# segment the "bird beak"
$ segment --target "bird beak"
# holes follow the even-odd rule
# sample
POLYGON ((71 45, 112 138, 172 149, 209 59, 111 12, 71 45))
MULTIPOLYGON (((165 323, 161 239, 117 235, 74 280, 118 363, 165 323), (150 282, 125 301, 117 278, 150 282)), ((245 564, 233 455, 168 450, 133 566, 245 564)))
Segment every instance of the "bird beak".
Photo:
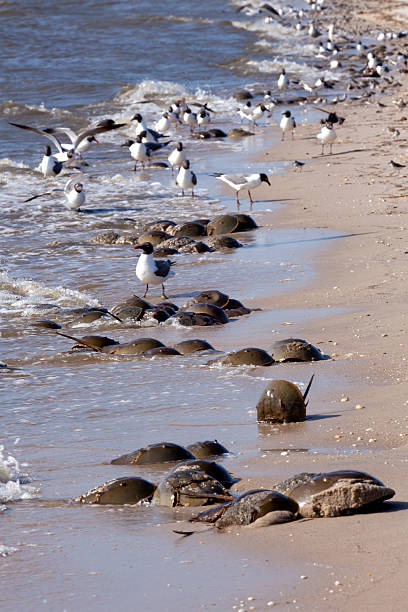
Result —
POLYGON ((271 186, 271 182, 270 184, 268 177, 265 182, 270 186, 271 186))
POLYGON ((143 248, 140 246, 135 246, 133 247, 135 250, 143 248))

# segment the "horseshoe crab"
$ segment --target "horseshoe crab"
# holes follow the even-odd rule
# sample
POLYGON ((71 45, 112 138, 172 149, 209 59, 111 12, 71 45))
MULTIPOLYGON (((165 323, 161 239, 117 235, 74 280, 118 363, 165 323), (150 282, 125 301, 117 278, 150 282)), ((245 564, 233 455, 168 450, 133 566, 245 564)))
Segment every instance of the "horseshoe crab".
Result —
POLYGON ((197 459, 204 459, 208 457, 226 454, 230 453, 225 447, 216 440, 207 440, 205 441, 199 441, 191 444, 186 447, 194 456, 197 459))
POLYGON ((213 478, 222 484, 225 488, 230 489, 234 483, 239 480, 232 477, 232 475, 221 465, 215 462, 204 459, 198 459, 194 460, 191 460, 184 462, 173 469, 172 473, 189 469, 201 471, 213 478))
POLYGON ((236 213, 235 215, 238 221, 238 226, 236 230, 234 231, 238 232, 247 231, 254 229, 256 229, 258 226, 254 220, 251 216, 243 213, 236 213))
POLYGON ((394 496, 395 491, 387 487, 380 481, 367 473, 351 470, 342 470, 333 472, 315 474, 309 473, 298 474, 291 478, 276 485, 277 489, 287 494, 299 504, 299 511, 302 516, 310 518, 339 516, 353 513, 363 508, 365 509, 394 496))
POLYGON ((135 504, 142 500, 150 498, 156 489, 155 485, 144 479, 139 477, 124 477, 108 481, 99 486, 93 488, 83 495, 77 497, 74 501, 82 503, 97 504, 103 505, 108 504, 135 504))
POLYGON ((229 353, 224 357, 220 359, 221 363, 225 365, 239 366, 240 365, 267 366, 274 364, 274 360, 265 350, 253 347, 249 347, 233 352, 229 353))
POLYGON ((218 324, 216 320, 210 316, 203 314, 185 311, 183 312, 179 312, 175 315, 169 318, 168 322, 176 321, 179 325, 184 326, 208 326, 218 324))
POLYGON ((195 296, 183 306, 187 307, 193 304, 201 303, 205 303, 214 305, 220 308, 225 308, 229 302, 230 299, 229 296, 217 290, 209 290, 201 292, 195 296))
POLYGON ((275 515, 271 517, 273 523, 276 517, 280 523, 295 519, 298 512, 298 505, 296 501, 276 491, 270 490, 252 490, 244 493, 231 502, 220 505, 207 511, 202 512, 192 519, 193 522, 209 522, 214 524, 219 529, 234 525, 248 525, 270 513, 282 512, 286 515, 275 515), (286 520, 280 520, 284 518, 286 516, 286 520))
POLYGON ((117 344, 108 351, 110 354, 121 355, 138 355, 156 347, 164 347, 165 345, 161 342, 153 338, 138 338, 134 340, 126 343, 117 344))
POLYGON ((243 245, 235 239, 230 236, 222 235, 220 236, 212 236, 208 238, 207 242, 209 246, 215 249, 226 249, 241 248, 243 245))
POLYGON ((235 232, 238 226, 239 222, 236 215, 227 214, 217 216, 208 223, 207 228, 207 232, 208 236, 227 234, 235 232))
POLYGON ((166 320, 176 312, 174 311, 169 312, 167 308, 153 307, 153 308, 145 310, 142 317, 143 321, 150 322, 148 321, 161 323, 166 320))
POLYGON ((110 464, 129 465, 139 465, 155 463, 175 462, 178 461, 194 459, 194 455, 185 448, 176 444, 168 442, 162 442, 149 445, 143 448, 138 449, 132 452, 111 460, 110 464))
POLYGON ((150 230, 144 233, 138 237, 138 244, 142 244, 146 242, 149 242, 155 247, 171 237, 171 234, 164 231, 158 230, 150 230))
POLYGON ((148 223, 143 226, 143 232, 154 231, 159 231, 166 232, 167 229, 172 226, 174 226, 177 224, 173 221, 169 220, 159 220, 155 221, 152 221, 148 223))
POLYGON ((280 340, 273 343, 270 349, 270 351, 275 360, 281 362, 294 361, 298 362, 299 361, 315 361, 324 359, 324 356, 319 349, 306 341, 301 339, 290 338, 288 339, 280 340))
POLYGON ((205 236, 207 232, 205 226, 197 222, 188 222, 179 224, 169 228, 169 232, 170 236, 177 237, 181 237, 185 236, 194 238, 201 236, 205 236))
POLYGON ((181 353, 175 349, 171 347, 164 346, 162 347, 156 347, 142 353, 143 357, 164 356, 172 356, 181 355, 181 353))
POLYGON ((113 307, 110 312, 114 315, 118 317, 123 320, 130 318, 138 320, 141 319, 145 311, 149 309, 153 308, 153 305, 142 298, 138 296, 134 295, 121 302, 113 307))
POLYGON ((162 480, 158 485, 154 493, 152 502, 157 504, 171 507, 180 506, 197 506, 208 505, 223 501, 231 500, 232 496, 224 486, 217 480, 205 473, 197 470, 184 468, 184 470, 171 473, 162 480))
POLYGON ((183 355, 206 350, 216 350, 207 341, 199 339, 193 339, 191 340, 181 341, 174 346, 175 349, 179 351, 183 355))
POLYGON ((224 324, 228 323, 228 317, 225 311, 221 308, 213 304, 207 303, 193 303, 188 306, 180 309, 181 312, 184 312, 184 308, 189 312, 200 314, 208 315, 214 319, 219 323, 224 324))
POLYGON ((281 423, 298 422, 305 421, 306 415, 306 399, 310 389, 314 376, 313 374, 303 395, 300 390, 294 383, 284 380, 274 380, 268 383, 257 404, 257 420, 281 423))
POLYGON ((87 335, 79 338, 67 334, 62 332, 56 331, 55 333, 59 335, 70 339, 75 341, 78 345, 89 348, 95 351, 100 352, 109 353, 114 346, 119 346, 118 342, 108 337, 95 335, 87 335))
POLYGON ((242 303, 237 300, 233 300, 231 299, 229 304, 224 309, 226 312, 229 318, 237 317, 246 315, 251 313, 251 310, 243 305, 242 304, 242 303))
POLYGON ((210 252, 214 249, 211 249, 208 245, 201 241, 194 241, 184 246, 180 247, 180 252, 189 254, 190 253, 201 253, 210 252))

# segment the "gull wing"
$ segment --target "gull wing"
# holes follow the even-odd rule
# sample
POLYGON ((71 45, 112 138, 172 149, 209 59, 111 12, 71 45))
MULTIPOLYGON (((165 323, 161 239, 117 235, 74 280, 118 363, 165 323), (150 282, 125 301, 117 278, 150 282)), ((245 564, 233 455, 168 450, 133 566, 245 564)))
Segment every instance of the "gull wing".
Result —
POLYGON ((62 153, 64 152, 60 142, 59 141, 54 135, 44 130, 37 128, 16 123, 10 122, 8 122, 12 125, 16 127, 34 132, 40 135, 44 136, 53 142, 53 144, 57 147, 58 151, 62 153))
POLYGON ((115 124, 114 120, 110 119, 105 119, 99 123, 94 127, 81 132, 74 143, 74 149, 76 149, 83 140, 89 136, 94 136, 92 135, 98 134, 117 129, 126 125, 126 123, 115 124))

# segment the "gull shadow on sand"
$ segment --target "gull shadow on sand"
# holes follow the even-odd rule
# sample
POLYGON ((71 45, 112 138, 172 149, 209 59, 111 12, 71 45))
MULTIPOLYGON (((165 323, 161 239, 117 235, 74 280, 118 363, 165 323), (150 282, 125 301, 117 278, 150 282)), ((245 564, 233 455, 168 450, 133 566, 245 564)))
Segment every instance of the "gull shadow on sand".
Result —
POLYGON ((313 414, 311 415, 307 415, 306 417, 306 421, 313 421, 327 419, 339 417, 342 415, 338 414, 333 414, 329 415, 319 414, 313 414))
MULTIPOLYGON (((352 237, 356 237, 364 235, 368 235, 376 232, 362 232, 360 233, 356 233, 340 234, 332 236, 326 236, 314 238, 307 239, 293 240, 264 244, 261 246, 266 247, 272 247, 285 245, 292 244, 311 243, 322 242, 330 240, 334 240, 352 237)), ((326 227, 321 229, 327 229, 326 227)))
POLYGON ((311 159, 331 158, 337 156, 349 154, 353 153, 366 152, 374 150, 372 149, 356 149, 352 150, 342 151, 339 152, 326 154, 315 156, 314 155, 311 159))
POLYGON ((99 208, 89 209, 90 208, 84 209, 81 208, 80 212, 84 214, 103 214, 117 212, 140 212, 144 210, 144 208, 120 207, 99 208))

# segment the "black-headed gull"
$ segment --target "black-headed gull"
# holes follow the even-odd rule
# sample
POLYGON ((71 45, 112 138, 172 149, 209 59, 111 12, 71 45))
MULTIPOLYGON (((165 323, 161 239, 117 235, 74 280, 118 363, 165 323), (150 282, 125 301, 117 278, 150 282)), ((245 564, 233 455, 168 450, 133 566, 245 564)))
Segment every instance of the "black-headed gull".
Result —
POLYGON ((78 210, 84 203, 86 198, 82 183, 78 181, 78 177, 72 177, 66 184, 64 188, 64 192, 66 199, 65 205, 68 209, 73 210, 78 210))
POLYGON ((294 136, 294 130, 296 127, 296 123, 295 119, 291 116, 291 112, 288 110, 282 113, 282 118, 280 122, 280 128, 282 133, 281 140, 283 141, 287 132, 291 132, 292 134, 292 140, 294 136))
POLYGON ((330 154, 332 154, 332 146, 337 136, 332 124, 327 122, 321 129, 317 136, 318 140, 319 139, 322 146, 322 150, 321 154, 323 155, 324 151, 324 147, 327 143, 330 147, 330 154))
POLYGON ((134 171, 138 170, 137 169, 137 162, 141 163, 143 169, 145 166, 145 162, 150 159, 150 152, 146 144, 142 142, 142 137, 140 133, 136 137, 136 141, 129 139, 124 143, 119 146, 124 147, 128 147, 131 157, 135 160, 134 171))
POLYGON ((190 164, 189 160, 185 160, 182 165, 177 175, 176 180, 176 184, 181 188, 182 192, 182 196, 184 196, 184 190, 191 188, 192 192, 192 196, 194 197, 194 188, 197 184, 197 178, 194 172, 190 171, 190 164))
POLYGON ((182 142, 178 142, 176 148, 172 151, 168 157, 168 160, 171 166, 173 172, 175 168, 180 168, 186 159, 186 155, 183 146, 182 142))
POLYGON ((136 275, 142 282, 146 284, 146 288, 143 298, 147 295, 149 284, 162 284, 162 297, 167 298, 164 288, 164 283, 168 277, 175 273, 171 270, 172 261, 168 260, 157 260, 153 258, 153 247, 151 243, 147 242, 134 247, 134 249, 140 249, 143 251, 138 260, 136 267, 136 275))
POLYGON ((253 201, 250 191, 251 190, 259 186, 263 182, 270 184, 268 177, 265 173, 254 173, 249 175, 228 175, 224 174, 216 175, 216 178, 222 181, 230 187, 236 192, 236 197, 237 207, 239 208, 240 204, 238 196, 239 192, 245 190, 246 190, 252 207, 253 201))

